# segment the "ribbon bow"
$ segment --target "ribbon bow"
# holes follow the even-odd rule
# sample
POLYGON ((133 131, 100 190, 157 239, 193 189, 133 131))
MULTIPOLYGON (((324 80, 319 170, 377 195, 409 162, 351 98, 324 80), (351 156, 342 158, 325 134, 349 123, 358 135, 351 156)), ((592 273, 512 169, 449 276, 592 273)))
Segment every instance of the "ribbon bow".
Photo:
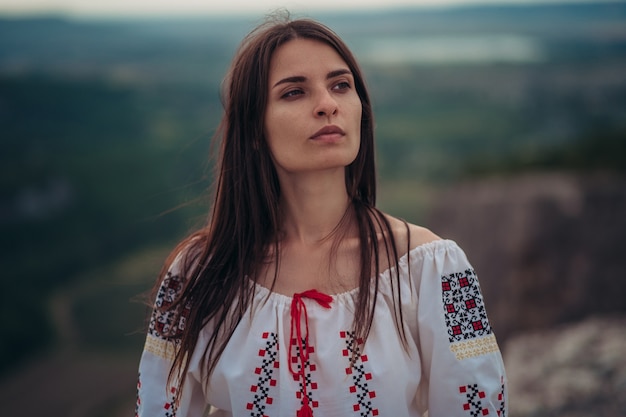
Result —
POLYGON ((292 363, 289 359, 289 369, 296 380, 301 380, 303 392, 302 408, 296 412, 296 417, 313 417, 313 413, 309 403, 305 373, 305 365, 309 358, 308 341, 308 318, 306 306, 303 299, 308 298, 315 301, 324 308, 331 308, 332 296, 320 292, 314 289, 312 289, 301 293, 297 293, 293 295, 290 314, 291 318, 290 341, 292 344, 295 338, 295 343, 299 350, 298 357, 300 364, 300 370, 298 371, 293 369, 292 363), (302 318, 304 318, 305 328, 306 333, 302 336, 302 318))

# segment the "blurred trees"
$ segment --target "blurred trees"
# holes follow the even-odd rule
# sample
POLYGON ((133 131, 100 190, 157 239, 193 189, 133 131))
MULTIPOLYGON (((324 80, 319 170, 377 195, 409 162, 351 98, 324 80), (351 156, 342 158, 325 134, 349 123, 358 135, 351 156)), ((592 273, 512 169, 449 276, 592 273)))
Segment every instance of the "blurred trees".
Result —
POLYGON ((59 79, 39 76, 23 77, 5 77, 0 79, 1 104, 0 119, 3 152, 0 161, 2 195, 0 216, 1 242, 0 260, 4 274, 3 283, 7 296, 1 305, 3 334, 0 350, 3 359, 0 368, 14 361, 15 357, 46 344, 50 334, 45 314, 47 293, 72 279, 77 273, 105 263, 148 244, 174 240, 205 218, 206 200, 199 200, 209 184, 208 160, 209 126, 216 119, 189 117, 195 106, 207 110, 207 92, 173 90, 145 92, 100 81, 59 79), (179 204, 187 207, 172 211, 179 204))

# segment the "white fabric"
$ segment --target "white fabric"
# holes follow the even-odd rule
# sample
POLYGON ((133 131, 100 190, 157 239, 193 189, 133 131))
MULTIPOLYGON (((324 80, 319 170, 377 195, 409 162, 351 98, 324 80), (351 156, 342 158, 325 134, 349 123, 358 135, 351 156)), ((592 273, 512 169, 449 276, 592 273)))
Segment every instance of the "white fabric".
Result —
MULTIPOLYGON (((382 273, 372 329, 365 345, 360 345, 356 362, 351 366, 351 350, 356 345, 349 334, 353 320, 355 290, 333 296, 332 308, 326 309, 309 299, 304 299, 308 311, 309 345, 313 348, 307 368, 307 389, 315 417, 371 416, 402 417, 422 416, 427 410, 430 417, 479 416, 507 416, 506 382, 502 358, 486 317, 476 277, 462 250, 452 240, 439 240, 416 247, 400 259, 402 311, 409 345, 404 348, 396 327, 390 272, 382 273)), ((247 416, 294 417, 301 406, 301 384, 290 374, 288 362, 296 353, 294 347, 290 350, 290 309, 292 298, 256 286, 253 314, 246 314, 232 336, 212 375, 207 388, 200 382, 201 354, 211 331, 210 324, 201 332, 179 404, 172 404, 173 389, 165 387, 171 364, 172 345, 150 333, 140 363, 137 415, 143 417, 202 416, 209 403, 218 409, 214 415, 243 417, 247 416)))

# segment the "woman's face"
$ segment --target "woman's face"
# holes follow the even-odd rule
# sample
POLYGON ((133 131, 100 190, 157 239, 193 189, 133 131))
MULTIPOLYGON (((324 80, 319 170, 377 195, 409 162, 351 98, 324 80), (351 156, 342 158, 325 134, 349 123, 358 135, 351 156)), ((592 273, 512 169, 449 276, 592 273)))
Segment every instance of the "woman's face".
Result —
POLYGON ((274 52, 270 64, 267 108, 265 115, 265 135, 278 175, 301 173, 331 169, 342 168, 353 162, 359 150, 362 106, 360 99, 355 89, 354 78, 348 66, 336 51, 326 44, 315 40, 297 38, 282 45, 274 52))

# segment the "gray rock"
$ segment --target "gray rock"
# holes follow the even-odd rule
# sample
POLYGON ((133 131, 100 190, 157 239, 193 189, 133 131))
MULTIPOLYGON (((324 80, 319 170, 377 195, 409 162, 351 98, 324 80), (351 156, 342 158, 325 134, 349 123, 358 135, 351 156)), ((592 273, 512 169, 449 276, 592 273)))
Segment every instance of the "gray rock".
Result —
POLYGON ((626 181, 626 177, 597 174, 587 176, 553 173, 549 174, 531 174, 515 177, 482 179, 454 186, 440 193, 433 204, 427 225, 442 236, 454 239, 463 247, 479 275, 491 323, 501 343, 519 331, 546 329, 558 324, 578 321, 595 314, 626 313, 626 181))
POLYGON ((504 358, 508 376, 510 413, 513 417, 626 417, 626 315, 605 317, 593 317, 575 324, 560 326, 550 330, 519 334, 509 338, 504 347, 504 358))

